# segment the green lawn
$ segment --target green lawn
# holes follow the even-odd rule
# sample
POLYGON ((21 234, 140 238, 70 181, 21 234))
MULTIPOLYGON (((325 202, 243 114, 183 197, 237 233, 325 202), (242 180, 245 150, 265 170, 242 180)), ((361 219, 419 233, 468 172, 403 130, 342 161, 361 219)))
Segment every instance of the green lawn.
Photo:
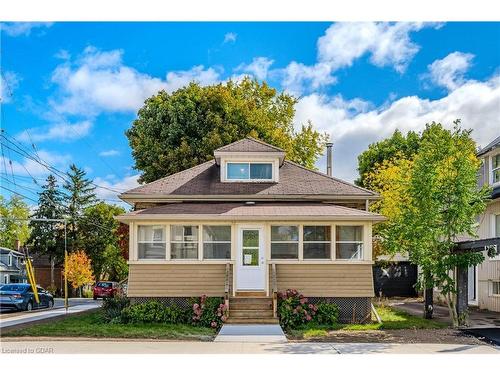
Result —
POLYGON ((446 324, 430 320, 427 320, 387 306, 378 306, 376 309, 383 323, 357 324, 339 324, 332 326, 308 326, 298 329, 290 330, 289 336, 294 338, 303 339, 315 338, 327 336, 329 331, 357 331, 380 330, 413 329, 438 329, 447 327, 446 324))
POLYGON ((4 332, 2 332, 1 336, 42 336, 75 337, 126 338, 167 339, 188 340, 212 340, 215 335, 215 331, 213 329, 183 324, 110 324, 103 321, 100 311, 94 311, 75 316, 70 316, 61 320, 45 323, 38 324, 30 327, 4 332))

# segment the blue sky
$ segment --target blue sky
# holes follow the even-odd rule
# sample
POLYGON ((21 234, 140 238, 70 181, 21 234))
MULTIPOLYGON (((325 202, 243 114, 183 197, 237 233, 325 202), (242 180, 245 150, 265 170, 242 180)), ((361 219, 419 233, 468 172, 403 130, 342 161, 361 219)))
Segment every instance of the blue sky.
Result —
MULTIPOLYGON (((138 172, 132 169, 133 162, 124 132, 131 124, 144 99, 161 89, 172 91, 193 80, 207 85, 233 78, 239 79, 246 74, 268 82, 278 89, 287 91, 299 97, 295 122, 297 126, 309 120, 319 129, 329 133, 334 143, 334 175, 352 181, 356 176, 356 156, 371 143, 388 136, 397 128, 403 131, 420 130, 431 120, 440 121, 451 127, 453 119, 461 117, 463 126, 472 129, 474 137, 481 146, 500 134, 500 23, 215 23, 125 23, 68 22, 64 23, 7 23, 2 25, 1 38, 2 103, 1 124, 7 135, 28 147, 33 142, 41 159, 63 170, 72 162, 85 169, 98 185, 120 192, 135 186, 138 172)), ((46 169, 4 148, 5 163, 0 163, 1 185, 35 199, 39 186, 31 181, 31 176, 43 180, 47 174, 46 169)), ((116 193, 100 188, 99 195, 110 202, 116 202, 116 193)), ((323 158, 318 161, 318 168, 325 169, 323 158)), ((10 196, 4 188, 2 194, 10 196)))

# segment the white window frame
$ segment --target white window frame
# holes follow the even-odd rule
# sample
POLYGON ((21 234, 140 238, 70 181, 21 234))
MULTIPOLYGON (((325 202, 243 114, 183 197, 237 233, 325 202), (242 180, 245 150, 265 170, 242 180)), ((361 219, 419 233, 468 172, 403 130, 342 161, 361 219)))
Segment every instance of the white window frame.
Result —
POLYGON ((495 168, 493 168, 493 159, 498 155, 500 155, 500 154, 494 154, 496 155, 491 155, 489 158, 489 179, 490 185, 495 185, 500 184, 500 180, 495 182, 494 181, 494 172, 498 170, 500 170, 500 164, 495 168))
POLYGON ((202 260, 212 261, 223 260, 231 260, 232 256, 232 241, 231 241, 233 233, 233 229, 231 225, 227 224, 209 224, 205 225, 201 225, 201 256, 202 260), (205 258, 204 255, 204 244, 224 244, 222 243, 230 244, 230 257, 228 258, 205 258), (230 231, 230 240, 228 241, 205 241, 204 238, 204 231, 205 227, 215 227, 213 226, 225 227, 229 227, 230 231))
POLYGON ((231 182, 273 182, 274 180, 274 163, 269 161, 227 161, 225 164, 225 180, 231 182), (271 166, 271 178, 269 179, 252 179, 250 178, 250 174, 251 164, 267 164, 271 166), (249 178, 247 179, 233 179, 228 177, 228 169, 230 164, 248 164, 249 178))
MULTIPOLYGON (((169 227, 169 239, 170 237, 169 248, 170 260, 175 261, 185 261, 202 260, 203 252, 202 248, 200 249, 203 238, 199 238, 202 234, 200 230, 201 225, 195 224, 171 224, 169 227), (193 258, 172 258, 172 244, 176 244, 179 243, 191 243, 196 244, 197 252, 197 257, 193 258), (176 226, 185 227, 187 226, 192 227, 197 227, 198 231, 198 236, 197 241, 183 241, 185 240, 179 241, 173 240, 172 232, 172 228, 176 226)), ((185 236, 183 232, 183 239, 185 236)))
POLYGON ((270 260, 289 260, 291 261, 300 260, 301 247, 302 245, 300 240, 301 236, 300 234, 302 229, 302 225, 292 224, 271 224, 269 228, 270 228, 269 238, 270 240, 270 251, 269 256, 270 260), (272 227, 280 227, 283 226, 296 227, 297 229, 297 233, 298 237, 296 241, 273 241, 272 238, 272 227), (295 258, 273 258, 272 255, 272 246, 274 243, 279 244, 297 244, 297 257, 295 258))
POLYGON ((360 227, 361 229, 361 241, 337 241, 335 237, 335 259, 341 261, 354 261, 363 260, 364 258, 364 226, 360 225, 335 225, 335 235, 336 236, 338 228, 339 227, 360 227), (351 258, 347 259, 343 258, 337 258, 337 253, 336 255, 337 248, 337 244, 344 244, 342 243, 351 244, 356 244, 361 245, 361 249, 357 254, 359 255, 355 258, 351 258))
POLYGON ((328 225, 322 224, 305 224, 301 226, 302 238, 302 256, 301 260, 310 261, 320 261, 331 260, 332 258, 332 250, 333 252, 332 243, 334 240, 332 237, 332 225, 326 224, 328 225), (309 241, 305 240, 304 235, 304 229, 305 227, 309 227, 311 226, 318 227, 320 226, 329 228, 330 236, 330 241, 309 241), (330 256, 325 258, 306 258, 305 255, 305 245, 311 243, 316 243, 329 244, 330 246, 330 256))
POLYGON ((13 262, 13 257, 11 253, 9 253, 8 258, 8 266, 12 266, 13 262))
MULTIPOLYGON (((490 280, 489 296, 492 297, 500 297, 500 293, 498 294, 496 294, 493 292, 494 288, 494 283, 496 283, 500 284, 500 281, 500 280, 490 280)), ((499 293, 500 291, 500 285, 499 286, 499 293)))
POLYGON ((165 228, 165 226, 156 224, 138 224, 137 227, 137 242, 136 240, 137 246, 137 259, 141 261, 161 261, 167 259, 168 259, 168 247, 167 245, 168 243, 166 235, 167 235, 165 228), (139 244, 143 244, 145 243, 154 244, 163 243, 165 246, 165 258, 140 258, 139 255, 139 244), (139 238, 139 230, 141 226, 144 227, 161 227, 163 231, 163 241, 140 241, 139 238))

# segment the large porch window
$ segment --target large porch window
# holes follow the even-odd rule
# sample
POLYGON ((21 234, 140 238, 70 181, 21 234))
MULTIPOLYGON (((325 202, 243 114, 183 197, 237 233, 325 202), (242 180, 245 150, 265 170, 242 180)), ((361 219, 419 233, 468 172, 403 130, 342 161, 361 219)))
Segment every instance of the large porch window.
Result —
POLYGON ((331 255, 331 226, 303 226, 303 259, 330 259, 331 255))
POLYGON ((203 225, 203 259, 231 259, 231 226, 213 225, 203 225))
POLYGON ((198 226, 180 225, 171 225, 171 259, 198 259, 198 226))
POLYGON ((164 230, 164 226, 152 226, 138 225, 138 259, 166 259, 166 246, 164 230))
POLYGON ((336 259, 348 260, 353 259, 357 260, 362 259, 363 243, 363 226, 336 226, 336 259))
POLYGON ((299 230, 298 226, 271 226, 271 259, 298 259, 299 239, 299 230))

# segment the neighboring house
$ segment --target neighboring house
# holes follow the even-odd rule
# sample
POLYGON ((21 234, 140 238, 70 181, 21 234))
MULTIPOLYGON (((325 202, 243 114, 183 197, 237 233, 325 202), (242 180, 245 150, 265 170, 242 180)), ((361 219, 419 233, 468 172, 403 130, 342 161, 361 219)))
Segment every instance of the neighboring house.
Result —
POLYGON ((54 285, 51 285, 51 264, 50 259, 48 255, 42 255, 29 253, 32 259, 32 265, 34 270, 36 283, 40 286, 52 292, 54 291, 52 286, 55 286, 57 294, 60 294, 64 288, 64 284, 63 267, 60 263, 55 264, 54 269, 54 285))
MULTIPOLYGON (((483 165, 479 179, 479 187, 487 184, 491 186, 493 190, 490 201, 485 212, 478 218, 479 226, 478 231, 479 239, 487 239, 500 237, 500 136, 493 141, 478 153, 478 157, 482 159, 483 165)), ((478 266, 469 268, 468 293, 469 304, 476 305, 481 309, 485 309, 500 312, 500 254, 490 259, 484 251, 485 261, 478 266)))
POLYGON ((168 303, 185 303, 190 297, 203 295, 214 296, 230 295, 229 312, 231 322, 257 322, 249 315, 241 314, 230 306, 242 306, 240 298, 259 297, 264 301, 278 292, 293 287, 313 301, 326 300, 339 304, 342 321, 362 321, 370 315, 370 300, 374 294, 372 272, 372 225, 382 220, 383 216, 366 211, 370 201, 378 198, 378 194, 325 174, 305 168, 287 160, 284 150, 252 138, 246 138, 215 150, 213 160, 125 192, 120 197, 134 206, 134 211, 117 217, 121 221, 130 225, 128 296, 135 301, 156 298, 168 303))
POLYGON ((24 255, 17 251, 8 248, 0 247, 0 284, 17 283, 25 283, 27 279, 26 274, 24 263, 24 255))

